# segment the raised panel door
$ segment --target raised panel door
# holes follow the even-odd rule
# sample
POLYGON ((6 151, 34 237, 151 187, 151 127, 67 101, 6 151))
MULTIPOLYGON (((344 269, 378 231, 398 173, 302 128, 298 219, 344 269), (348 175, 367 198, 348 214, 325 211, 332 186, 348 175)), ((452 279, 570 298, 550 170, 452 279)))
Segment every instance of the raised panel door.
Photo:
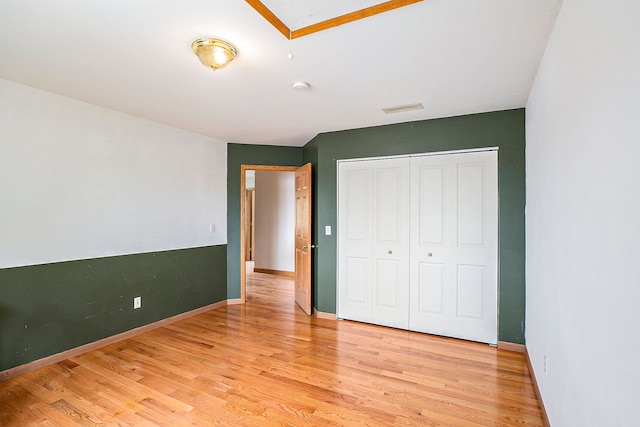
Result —
POLYGON ((338 295, 337 314, 338 318, 372 322, 371 256, 372 252, 371 195, 371 162, 348 162, 338 164, 338 181, 340 185, 338 193, 339 212, 338 225, 338 295))
POLYGON ((497 282, 498 212, 497 151, 414 157, 412 160, 412 195, 411 228, 420 232, 411 234, 411 292, 410 329, 493 344, 497 344, 497 282))
POLYGON ((410 162, 408 158, 398 158, 396 159, 383 159, 372 162, 372 171, 373 179, 372 196, 374 232, 373 239, 373 259, 374 267, 372 273, 373 296, 372 319, 373 323, 400 328, 408 328, 409 294, 409 222, 409 168, 410 162))

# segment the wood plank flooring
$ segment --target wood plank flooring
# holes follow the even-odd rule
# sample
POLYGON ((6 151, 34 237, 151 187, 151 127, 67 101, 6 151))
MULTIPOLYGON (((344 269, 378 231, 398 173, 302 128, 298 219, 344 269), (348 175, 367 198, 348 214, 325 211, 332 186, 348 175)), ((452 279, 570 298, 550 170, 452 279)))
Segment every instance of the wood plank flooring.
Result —
POLYGON ((95 425, 148 426, 220 425, 231 426, 542 426, 543 422, 523 354, 493 348, 486 345, 357 323, 308 317, 294 304, 292 279, 257 273, 247 275, 247 304, 223 307, 8 380, 0 383, 0 426, 91 426, 95 425))

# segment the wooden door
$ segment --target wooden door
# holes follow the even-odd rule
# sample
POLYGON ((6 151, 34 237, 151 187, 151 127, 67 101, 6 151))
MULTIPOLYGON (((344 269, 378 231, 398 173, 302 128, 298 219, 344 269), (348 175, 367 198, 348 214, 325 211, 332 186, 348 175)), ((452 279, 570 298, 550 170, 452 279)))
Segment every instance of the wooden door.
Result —
POLYGON ((416 157, 412 159, 411 172, 412 201, 411 218, 411 290, 410 329, 414 330, 493 344, 497 344, 497 319, 498 211, 497 151, 416 157))
POLYGON ((296 170, 295 175, 295 209, 296 213, 295 228, 295 301, 307 315, 311 315, 311 250, 315 247, 311 242, 311 223, 312 175, 311 164, 309 163, 296 170))

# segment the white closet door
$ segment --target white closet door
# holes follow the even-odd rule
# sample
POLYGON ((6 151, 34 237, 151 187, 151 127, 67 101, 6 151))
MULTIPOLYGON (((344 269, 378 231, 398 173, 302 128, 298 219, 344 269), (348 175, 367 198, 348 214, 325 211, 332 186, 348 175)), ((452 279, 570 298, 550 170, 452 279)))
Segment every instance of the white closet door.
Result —
POLYGON ((372 323, 405 329, 409 328, 409 185, 409 176, 410 158, 399 158, 397 159, 385 159, 372 162, 373 185, 372 189, 373 233, 372 308, 372 323))
POLYGON ((412 204, 411 213, 411 302, 409 328, 413 330, 496 344, 497 340, 497 272, 498 238, 498 204, 497 151, 417 157, 412 158, 411 171, 412 204))
POLYGON ((339 230, 338 263, 338 301, 337 314, 338 318, 357 320, 370 323, 372 319, 371 263, 372 243, 371 180, 371 161, 338 163, 338 180, 339 186, 338 197, 339 213, 338 224, 339 230))
POLYGON ((401 158, 338 163, 339 179, 339 276, 338 317, 400 328, 408 328, 409 294, 409 168, 410 162, 408 158, 401 158))

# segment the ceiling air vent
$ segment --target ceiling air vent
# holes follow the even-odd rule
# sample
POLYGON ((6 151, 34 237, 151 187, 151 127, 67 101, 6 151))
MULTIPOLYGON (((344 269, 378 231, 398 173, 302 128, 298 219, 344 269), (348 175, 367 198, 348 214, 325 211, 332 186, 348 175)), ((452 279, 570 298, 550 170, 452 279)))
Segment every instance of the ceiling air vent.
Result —
POLYGON ((414 104, 409 104, 392 107, 385 108, 381 109, 387 114, 397 113, 415 110, 425 109, 421 103, 416 103, 414 104))

